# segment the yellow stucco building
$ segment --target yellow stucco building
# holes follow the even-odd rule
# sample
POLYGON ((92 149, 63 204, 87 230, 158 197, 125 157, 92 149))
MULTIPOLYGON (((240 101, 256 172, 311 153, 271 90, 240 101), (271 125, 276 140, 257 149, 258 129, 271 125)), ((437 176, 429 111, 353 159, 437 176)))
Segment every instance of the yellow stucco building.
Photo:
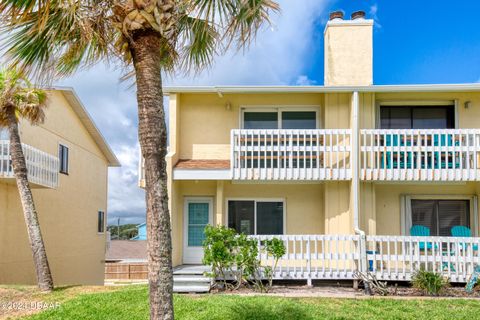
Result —
MULTIPOLYGON (((104 264, 106 245, 106 231, 108 167, 121 165, 116 158, 73 90, 69 88, 48 89, 48 105, 45 122, 37 127, 24 122, 20 123, 20 133, 27 162, 28 176, 32 190, 47 253, 55 285, 80 284, 102 285, 104 277, 104 264)), ((0 284, 35 284, 36 280, 31 251, 18 192, 10 163, 8 136, 3 132, 0 137, 0 284)))
POLYGON ((172 225, 174 265, 201 263, 203 232, 205 224, 224 225, 262 239, 273 235, 282 238, 287 245, 287 255, 281 260, 285 269, 276 272, 277 278, 326 279, 352 279, 354 268, 369 268, 377 273, 378 279, 408 280, 413 271, 422 265, 447 272, 453 281, 464 281, 475 263, 479 263, 477 237, 479 229, 477 200, 480 190, 480 84, 425 85, 373 85, 373 21, 357 13, 349 20, 333 15, 325 27, 325 82, 323 86, 239 86, 171 87, 165 89, 169 96, 169 153, 167 157, 172 225), (463 246, 456 241, 472 241, 463 246), (460 235, 469 240, 458 240, 460 235))

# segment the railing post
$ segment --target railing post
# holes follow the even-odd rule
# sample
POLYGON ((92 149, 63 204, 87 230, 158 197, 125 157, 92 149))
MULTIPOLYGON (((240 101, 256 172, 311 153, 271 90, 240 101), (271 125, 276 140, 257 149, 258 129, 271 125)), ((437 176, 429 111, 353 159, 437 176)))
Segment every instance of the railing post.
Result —
POLYGON ((312 286, 312 282, 311 267, 311 253, 310 240, 311 240, 309 236, 307 236, 306 250, 307 252, 306 258, 307 260, 307 274, 308 272, 307 279, 307 286, 312 286))

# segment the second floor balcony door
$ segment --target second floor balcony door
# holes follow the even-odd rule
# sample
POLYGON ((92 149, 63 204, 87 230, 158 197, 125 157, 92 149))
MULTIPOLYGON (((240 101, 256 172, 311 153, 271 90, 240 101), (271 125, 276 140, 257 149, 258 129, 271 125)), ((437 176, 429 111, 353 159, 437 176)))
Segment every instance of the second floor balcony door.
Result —
POLYGON ((454 119, 455 113, 454 105, 447 105, 443 106, 380 106, 380 129, 455 129, 455 123, 454 119))

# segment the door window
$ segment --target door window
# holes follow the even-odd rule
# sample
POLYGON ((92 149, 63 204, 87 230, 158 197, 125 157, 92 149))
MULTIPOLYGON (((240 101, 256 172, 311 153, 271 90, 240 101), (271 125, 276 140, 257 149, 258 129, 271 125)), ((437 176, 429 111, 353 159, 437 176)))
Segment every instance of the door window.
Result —
POLYGON ((188 246, 202 246, 205 238, 204 228, 208 225, 209 221, 209 203, 200 203, 192 202, 188 204, 188 246))

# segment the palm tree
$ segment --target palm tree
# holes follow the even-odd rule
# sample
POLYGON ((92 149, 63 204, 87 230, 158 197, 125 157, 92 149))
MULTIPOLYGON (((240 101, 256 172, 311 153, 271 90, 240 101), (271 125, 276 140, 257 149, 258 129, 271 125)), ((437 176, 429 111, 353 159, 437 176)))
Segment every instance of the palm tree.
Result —
POLYGON ((173 319, 172 291, 173 287, 170 223, 168 204, 166 163, 167 137, 163 104, 162 72, 198 71, 212 64, 214 56, 232 46, 238 49, 246 48, 255 37, 257 32, 265 23, 269 23, 269 14, 279 10, 278 4, 272 0, 0 0, 1 19, 3 24, 0 29, 5 35, 4 48, 8 59, 23 69, 30 71, 38 78, 49 78, 53 71, 56 76, 70 75, 80 66, 89 66, 101 60, 117 63, 133 68, 129 73, 135 76, 137 94, 139 125, 138 133, 142 154, 145 161, 145 185, 146 193, 150 303, 150 319, 173 319))
POLYGON ((18 123, 20 119, 26 120, 35 125, 43 122, 47 96, 45 91, 33 87, 23 74, 14 69, 4 69, 0 71, 0 127, 8 128, 10 139, 10 150, 13 169, 17 185, 19 192, 31 248, 33 255, 33 259, 39 288, 43 291, 53 291, 53 282, 44 245, 32 194, 27 177, 27 170, 25 158, 22 148, 18 127, 18 123))

